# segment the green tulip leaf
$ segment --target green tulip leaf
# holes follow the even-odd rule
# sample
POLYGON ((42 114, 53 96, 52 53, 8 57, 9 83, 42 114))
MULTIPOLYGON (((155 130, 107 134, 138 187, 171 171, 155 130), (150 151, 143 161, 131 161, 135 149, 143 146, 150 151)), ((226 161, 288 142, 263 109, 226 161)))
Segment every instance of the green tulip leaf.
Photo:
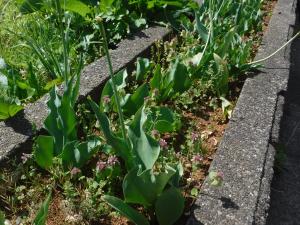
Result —
POLYGON ((91 137, 90 137, 88 141, 84 142, 76 142, 76 141, 68 143, 64 148, 62 155, 63 163, 65 168, 75 167, 80 168, 85 165, 86 162, 94 155, 101 143, 99 138, 95 136, 91 137))
POLYGON ((37 144, 35 151, 34 152, 34 156, 36 161, 39 166, 45 169, 48 169, 53 163, 54 145, 54 140, 52 136, 45 136, 41 135, 40 137, 39 135, 36 142, 37 144))
POLYGON ((179 219, 183 212, 184 208, 184 198, 178 188, 174 188, 173 186, 163 192, 158 198, 155 204, 155 211, 157 219, 160 225, 172 225, 179 219))
POLYGON ((141 81, 145 79, 147 77, 145 77, 147 73, 151 68, 149 59, 145 58, 140 58, 140 56, 137 60, 137 66, 136 75, 136 79, 137 81, 141 81))
POLYGON ((50 192, 46 200, 43 202, 41 207, 40 210, 39 210, 37 215, 34 220, 33 224, 36 225, 46 225, 46 222, 48 213, 48 209, 50 204, 51 198, 51 194, 50 192))
POLYGON ((150 225, 148 221, 144 216, 134 209, 125 203, 120 199, 115 197, 106 195, 106 196, 103 197, 103 201, 104 199, 109 205, 115 209, 121 214, 137 225, 150 225))
POLYGON ((142 85, 136 89, 135 93, 131 95, 128 95, 125 102, 123 102, 122 107, 122 109, 125 115, 128 116, 134 115, 143 105, 145 100, 145 97, 149 96, 149 89, 147 84, 144 84, 142 85))
POLYGON ((89 102, 100 124, 102 130, 106 139, 108 144, 112 146, 116 152, 116 154, 122 158, 125 162, 128 169, 132 167, 134 162, 133 160, 133 156, 131 151, 127 145, 125 140, 116 136, 111 130, 109 121, 105 113, 100 112, 100 108, 99 107, 96 103, 89 99, 89 102))
POLYGON ((161 172, 158 174, 154 174, 152 169, 147 169, 149 170, 142 171, 141 167, 136 167, 129 172, 125 177, 123 183, 123 189, 125 200, 125 202, 130 203, 141 204, 147 207, 153 205, 158 196, 161 194, 171 178, 176 172, 173 168, 167 167, 165 172, 161 172))
POLYGON ((132 122, 129 127, 128 132, 129 139, 130 139, 133 146, 133 152, 140 160, 142 162, 145 169, 151 169, 158 158, 160 151, 160 147, 157 141, 147 134, 145 133, 143 128, 145 123, 147 119, 147 116, 144 111, 144 108, 141 108, 136 114, 132 122))
POLYGON ((0 102, 0 120, 5 120, 9 118, 14 116, 15 115, 21 110, 24 108, 20 105, 7 103, 5 102, 0 102))

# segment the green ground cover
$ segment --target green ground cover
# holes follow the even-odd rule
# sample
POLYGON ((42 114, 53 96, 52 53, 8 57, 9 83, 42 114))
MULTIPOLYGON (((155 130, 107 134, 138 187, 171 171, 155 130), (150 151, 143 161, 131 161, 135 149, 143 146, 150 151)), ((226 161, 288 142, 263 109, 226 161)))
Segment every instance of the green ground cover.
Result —
MULTIPOLYGON (((29 101, 34 101, 50 90, 54 85, 59 83, 63 80, 62 76, 61 65, 63 65, 63 49, 60 41, 62 33, 60 33, 58 26, 58 16, 50 0, 38 1, 24 1, 0 0, 1 11, 0 34, 0 57, 3 65, 0 68, 1 73, 0 80, 0 120, 6 119, 22 109, 22 106, 29 101)), ((83 63, 88 64, 103 55, 103 50, 101 47, 103 40, 100 33, 98 24, 95 21, 95 17, 100 16, 105 20, 105 26, 109 39, 109 47, 114 48, 119 41, 131 33, 155 23, 166 24, 170 21, 174 24, 184 15, 174 16, 177 12, 183 12, 187 16, 195 5, 189 0, 165 1, 123 1, 119 0, 101 1, 97 6, 97 1, 77 1, 66 1, 66 17, 68 21, 70 39, 68 43, 69 58, 71 65, 81 57, 83 58, 83 63)))

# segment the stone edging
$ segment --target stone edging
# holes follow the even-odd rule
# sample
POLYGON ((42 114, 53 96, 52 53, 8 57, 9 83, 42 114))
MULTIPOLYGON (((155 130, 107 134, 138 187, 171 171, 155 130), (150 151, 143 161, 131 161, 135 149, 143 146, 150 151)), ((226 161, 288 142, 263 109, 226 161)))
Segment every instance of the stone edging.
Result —
MULTIPOLYGON (((48 113, 46 103, 49 97, 47 93, 44 97, 33 103, 26 105, 24 111, 20 112, 17 116, 6 121, 0 122, 0 164, 5 162, 10 158, 23 152, 30 152, 32 148, 32 139, 36 132, 40 132, 43 126, 43 122, 48 113)), ((133 68, 135 62, 137 57, 149 55, 151 47, 156 43, 154 41, 166 39, 171 36, 171 30, 163 27, 155 26, 144 30, 126 39, 121 41, 116 49, 110 51, 113 64, 114 72, 117 72, 124 68, 133 68)), ((81 77, 80 93, 79 100, 89 95, 95 96, 99 95, 101 88, 109 77, 106 59, 103 57, 84 68, 81 77)))
MULTIPOLYGON (((267 218, 270 200, 270 186, 273 175, 273 167, 275 150, 270 144, 271 133, 275 110, 279 93, 286 88, 289 75, 290 61, 289 63, 290 45, 285 50, 269 60, 264 65, 264 69, 258 74, 252 78, 248 78, 245 83, 235 109, 231 120, 216 154, 210 168, 210 171, 222 171, 224 174, 224 184, 220 188, 209 186, 207 181, 206 181, 197 200, 191 216, 187 225, 201 225, 203 224, 222 225, 236 224, 241 225, 265 224, 267 218)), ((286 42, 292 35, 296 17, 295 11, 297 0, 279 0, 275 8, 267 31, 263 39, 262 45, 259 50, 256 59, 264 58, 286 42)))

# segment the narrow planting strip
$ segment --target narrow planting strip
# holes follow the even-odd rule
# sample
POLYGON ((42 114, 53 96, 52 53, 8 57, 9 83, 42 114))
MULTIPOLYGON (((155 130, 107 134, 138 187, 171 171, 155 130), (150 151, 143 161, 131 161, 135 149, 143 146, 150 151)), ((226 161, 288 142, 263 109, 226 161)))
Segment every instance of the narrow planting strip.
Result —
MULTIPOLYGON (((264 64, 264 69, 258 74, 252 78, 247 79, 245 83, 227 130, 210 167, 210 171, 222 171, 224 174, 224 182, 222 186, 218 188, 210 186, 206 181, 197 200, 190 219, 188 225, 205 224, 222 225, 233 224, 237 225, 258 224, 265 224, 270 200, 270 186, 273 174, 273 165, 275 150, 269 147, 270 137, 277 100, 279 93, 286 88, 289 75, 290 62, 289 57, 291 49, 289 45, 282 51, 264 64)), ((279 0, 276 6, 267 31, 263 39, 262 45, 255 59, 264 58, 281 46, 290 38, 293 33, 293 25, 295 24, 296 14, 295 10, 296 0, 279 0)))

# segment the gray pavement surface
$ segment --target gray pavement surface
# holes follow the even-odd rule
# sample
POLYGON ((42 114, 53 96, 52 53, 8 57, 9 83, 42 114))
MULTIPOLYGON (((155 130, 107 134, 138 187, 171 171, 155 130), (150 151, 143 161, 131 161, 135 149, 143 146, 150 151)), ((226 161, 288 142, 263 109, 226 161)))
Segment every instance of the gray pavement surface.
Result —
MULTIPOLYGON (((274 177, 273 178, 271 189, 271 202, 269 212, 269 216, 267 221, 267 225, 296 225, 300 224, 300 37, 291 45, 290 60, 290 71, 287 89, 282 93, 277 105, 276 115, 274 123, 274 128, 272 134, 272 141, 277 151, 274 177)), ((298 10, 297 21, 294 30, 297 31, 300 29, 299 18, 299 3, 298 5, 298 10)))

